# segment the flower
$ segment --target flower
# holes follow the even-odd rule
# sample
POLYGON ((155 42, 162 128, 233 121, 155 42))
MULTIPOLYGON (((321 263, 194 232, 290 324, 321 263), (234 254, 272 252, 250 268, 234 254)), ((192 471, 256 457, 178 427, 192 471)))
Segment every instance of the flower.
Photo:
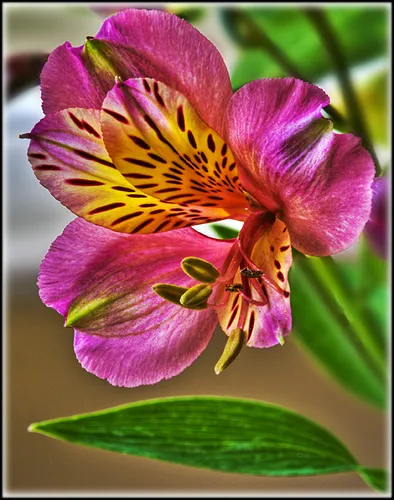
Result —
POLYGON ((44 117, 26 137, 31 139, 28 155, 38 180, 62 203, 79 216, 52 245, 41 266, 38 284, 42 301, 66 317, 66 325, 75 327, 75 354, 84 368, 114 385, 131 387, 160 381, 180 373, 196 359, 211 338, 218 319, 229 340, 215 370, 220 372, 233 360, 243 346, 268 347, 281 343, 291 328, 290 293, 288 274, 292 260, 291 245, 303 253, 320 256, 336 253, 351 245, 362 231, 371 211, 373 161, 354 135, 333 133, 331 122, 321 117, 321 110, 330 100, 320 88, 293 78, 256 80, 233 94, 227 69, 217 49, 191 25, 175 16, 159 11, 125 10, 106 20, 96 37, 88 37, 84 46, 74 48, 66 43, 51 53, 41 77, 44 117), (188 227, 228 218, 245 221, 238 238, 226 242, 209 238, 188 227))
POLYGON ((375 252, 383 259, 387 260, 388 254, 387 229, 388 231, 387 220, 387 215, 388 183, 386 177, 377 177, 374 181, 372 187, 373 192, 371 213, 370 218, 365 227, 365 234, 375 252))

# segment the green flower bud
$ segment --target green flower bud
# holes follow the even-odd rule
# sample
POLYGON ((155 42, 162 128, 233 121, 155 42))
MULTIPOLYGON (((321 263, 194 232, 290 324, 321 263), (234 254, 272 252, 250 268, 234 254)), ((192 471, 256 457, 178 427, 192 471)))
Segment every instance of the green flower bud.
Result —
POLYGON ((181 263, 181 268, 186 274, 194 279, 203 283, 213 283, 217 280, 221 273, 209 262, 205 260, 195 257, 188 257, 183 259, 181 263))

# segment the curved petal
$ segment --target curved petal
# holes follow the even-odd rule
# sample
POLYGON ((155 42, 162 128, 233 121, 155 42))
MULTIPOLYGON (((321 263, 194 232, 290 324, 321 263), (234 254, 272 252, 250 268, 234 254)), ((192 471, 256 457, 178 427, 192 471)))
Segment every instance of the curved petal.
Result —
POLYGON ((87 62, 84 53, 84 46, 76 47, 72 47, 69 42, 65 42, 64 44, 58 47, 50 54, 47 62, 44 66, 40 76, 41 88, 42 108, 45 114, 55 113, 63 109, 70 108, 94 108, 99 109, 107 90, 113 86, 114 79, 111 74, 111 83, 108 88, 109 81, 101 80, 95 71, 87 69, 87 62))
POLYGON ((365 233, 368 239, 375 250, 382 259, 388 259, 388 243, 387 239, 388 235, 387 213, 388 193, 388 182, 386 177, 379 177, 374 180, 372 187, 373 192, 371 216, 365 227, 365 233))
POLYGON ((152 77, 183 93, 207 123, 220 133, 222 125, 224 111, 232 92, 228 71, 220 54, 212 43, 190 24, 174 15, 160 11, 137 9, 130 9, 122 11, 106 20, 95 38, 89 37, 84 47, 71 48, 67 43, 53 52, 44 68, 41 79, 42 89, 43 109, 45 113, 53 113, 65 108, 76 107, 92 107, 99 108, 107 92, 112 88, 115 74, 124 80, 135 77, 152 77))
MULTIPOLYGON (((195 256, 208 260, 220 268, 231 244, 224 241, 211 239, 191 229, 183 229, 155 235, 128 235, 114 232, 77 218, 67 226, 62 235, 55 240, 41 265, 38 282, 41 299, 46 305, 55 309, 67 318, 67 324, 75 326, 79 331, 105 337, 139 335, 149 333, 156 335, 167 323, 177 330, 193 329, 194 312, 164 300, 153 292, 152 285, 156 283, 169 283, 189 287, 195 282, 180 269, 181 260, 188 256, 195 256)), ((207 321, 216 314, 203 310, 195 314, 203 314, 207 321)))
POLYGON ((87 334, 76 331, 74 339, 74 349, 78 360, 87 371, 103 379, 107 379, 110 384, 123 387, 133 387, 154 384, 164 379, 168 379, 179 374, 186 368, 191 365, 206 347, 212 335, 217 323, 217 316, 210 311, 195 311, 182 309, 178 312, 177 317, 163 322, 159 328, 138 336, 107 338, 87 334))
POLYGON ((240 179, 243 186, 257 201, 273 212, 283 212, 283 219, 288 227, 293 246, 303 253, 320 256, 333 254, 350 246, 358 237, 368 219, 371 207, 371 184, 374 173, 374 165, 369 153, 361 147, 360 140, 350 134, 333 134, 331 122, 321 118, 321 110, 330 101, 323 91, 315 86, 292 78, 255 81, 242 87, 231 99, 226 116, 226 138, 237 160, 240 179))
POLYGON ((219 323, 228 336, 236 328, 241 328, 247 333, 247 346, 263 348, 273 346, 283 342, 283 337, 290 333, 291 327, 290 289, 288 281, 288 275, 292 262, 292 255, 288 231, 284 223, 278 219, 274 219, 269 213, 264 215, 251 215, 245 223, 239 235, 242 257, 240 265, 231 283, 242 285, 242 293, 225 291, 224 299, 228 301, 225 306, 218 309, 219 323), (262 276, 248 278, 240 272, 245 268, 262 271, 262 276))
MULTIPOLYGON (((31 133, 23 136, 31 139, 28 155, 35 174, 41 183, 50 191, 52 195, 76 214, 91 222, 120 232, 137 233, 154 233, 222 219, 228 217, 228 213, 223 209, 211 206, 207 207, 186 206, 181 202, 185 201, 184 195, 172 197, 171 200, 163 201, 136 188, 119 172, 109 156, 102 140, 100 121, 100 111, 74 108, 62 111, 53 115, 47 115, 34 127, 31 133)), ((150 179, 144 183, 156 184, 154 179, 150 179)))
MULTIPOLYGON (((274 222, 260 237, 253 247, 251 258, 258 268, 262 270, 267 278, 277 285, 276 289, 264 282, 264 276, 261 282, 269 302, 266 306, 251 306, 248 317, 250 330, 252 324, 251 319, 254 312, 253 326, 249 333, 249 337, 247 345, 255 347, 270 347, 279 343, 283 343, 283 338, 291 332, 292 322, 290 299, 290 288, 288 280, 288 274, 292 264, 292 254, 289 235, 285 224, 276 218, 274 222)), ((255 289, 251 298, 259 299, 255 289)))
POLYGON ((215 131, 206 124, 182 94, 153 79, 131 79, 126 82, 116 85, 108 94, 104 101, 101 116, 101 123, 104 141, 107 151, 121 173, 136 187, 150 195, 165 201, 179 200, 186 205, 193 205, 200 208, 200 216, 224 218, 232 214, 242 213, 249 206, 238 180, 237 170, 233 156, 227 145, 215 131))

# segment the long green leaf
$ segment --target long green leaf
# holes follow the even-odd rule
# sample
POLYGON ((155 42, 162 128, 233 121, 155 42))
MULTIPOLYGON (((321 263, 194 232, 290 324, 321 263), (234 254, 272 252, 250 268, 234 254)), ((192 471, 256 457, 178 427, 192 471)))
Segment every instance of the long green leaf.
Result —
POLYGON ((79 415, 36 423, 29 427, 30 431, 37 432, 66 441, 127 454, 163 460, 197 467, 236 473, 272 476, 297 476, 349 472, 366 473, 347 449, 336 437, 316 423, 294 412, 279 406, 252 400, 211 396, 184 396, 143 401, 87 414, 79 415))
POLYGON ((359 472, 360 476, 364 479, 364 481, 368 484, 374 489, 385 492, 388 488, 388 475, 386 470, 374 468, 362 468, 359 472))
MULTIPOLYGON (((290 277, 292 292, 292 309, 296 339, 307 349, 323 368, 345 387, 366 401, 381 409, 385 409, 386 393, 384 349, 377 347, 378 336, 376 329, 369 331, 362 315, 366 313, 362 311, 361 305, 357 303, 357 297, 350 286, 347 290, 347 302, 342 308, 333 286, 326 282, 319 281, 314 272, 314 261, 319 259, 306 259, 296 255, 290 277), (365 328, 360 332, 365 336, 360 339, 355 334, 356 328, 365 328), (346 305, 353 309, 349 315, 345 315, 346 305), (375 357, 366 346, 369 341, 375 357), (351 320, 358 321, 356 325, 352 325, 351 320), (382 363, 377 363, 380 356, 382 363)), ((348 266, 348 271, 352 270, 352 265, 347 266, 343 264, 336 272, 341 273, 343 281, 347 278, 343 270, 348 266)))

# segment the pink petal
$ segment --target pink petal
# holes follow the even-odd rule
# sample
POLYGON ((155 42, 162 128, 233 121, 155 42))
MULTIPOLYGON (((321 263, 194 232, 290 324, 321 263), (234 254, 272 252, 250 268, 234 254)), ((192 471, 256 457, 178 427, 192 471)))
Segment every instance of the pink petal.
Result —
POLYGON ((216 314, 211 311, 193 311, 180 308, 175 317, 164 320, 160 327, 137 336, 104 338, 99 336, 94 336, 75 331, 74 347, 77 358, 83 367, 89 372, 103 379, 107 379, 110 384, 123 387, 135 387, 141 385, 150 385, 177 375, 194 362, 208 344, 217 323, 216 314))
POLYGON ((94 40, 88 41, 86 47, 71 48, 68 43, 56 49, 50 57, 42 73, 42 88, 43 108, 45 113, 51 113, 70 107, 90 107, 99 108, 106 94, 113 86, 115 74, 125 80, 132 77, 152 77, 177 90, 181 91, 197 110, 203 119, 220 133, 223 119, 224 110, 232 93, 228 71, 220 54, 212 43, 190 24, 169 13, 151 10, 130 9, 118 13, 106 20, 94 40), (92 65, 93 51, 100 52, 101 64, 92 65))
POLYGON ((170 283, 187 287, 196 283, 180 269, 181 260, 188 256, 196 256, 207 260, 220 268, 231 244, 226 242, 209 238, 191 229, 182 229, 154 235, 128 235, 111 231, 91 224, 81 219, 77 219, 66 227, 62 235, 55 240, 41 265, 38 283, 41 298, 46 305, 55 309, 67 318, 70 310, 80 311, 100 301, 103 305, 99 307, 92 307, 89 314, 76 322, 76 328, 83 332, 106 337, 138 335, 154 331, 167 320, 172 323, 183 310, 180 306, 167 302, 153 292, 152 285, 156 283, 170 283))
POLYGON ((371 184, 374 173, 374 165, 368 152, 361 147, 359 139, 349 134, 339 135, 332 132, 332 126, 329 121, 321 118, 321 110, 330 101, 323 91, 316 86, 291 78, 254 81, 241 88, 230 101, 226 117, 227 140, 237 160, 239 173, 243 187, 264 206, 273 212, 283 211, 283 219, 289 230, 292 245, 301 252, 312 255, 329 255, 345 249, 357 239, 368 219, 371 207, 371 184))
MULTIPOLYGON (((83 52, 84 46, 74 47, 67 41, 64 44, 56 48, 50 55, 41 73, 41 87, 42 107, 45 114, 55 113, 63 109, 70 108, 94 108, 99 109, 106 92, 109 88, 109 80, 100 80, 99 76, 93 71, 86 68, 87 62, 83 52)), ((115 80, 111 78, 111 87, 115 80)))
POLYGON ((387 178, 385 177, 379 177, 374 180, 372 187, 373 192, 371 216, 365 227, 365 234, 378 255, 383 259, 388 259, 388 224, 388 215, 387 211, 388 205, 388 192, 389 188, 387 178))
POLYGON ((113 385, 132 387, 144 384, 152 384, 176 375, 192 363, 205 348, 218 321, 215 312, 211 309, 199 311, 185 309, 162 299, 151 290, 152 284, 160 282, 189 286, 195 283, 179 269, 180 262, 185 256, 194 255, 209 260, 219 268, 226 255, 230 244, 222 241, 210 239, 191 229, 183 229, 155 235, 128 235, 116 233, 89 223, 81 219, 76 219, 66 227, 62 235, 54 241, 41 266, 38 282, 41 298, 46 305, 55 309, 66 317, 71 306, 78 302, 86 305, 97 299, 111 299, 104 307, 91 312, 88 319, 75 332, 75 351, 78 359, 86 370, 109 381, 113 385))

